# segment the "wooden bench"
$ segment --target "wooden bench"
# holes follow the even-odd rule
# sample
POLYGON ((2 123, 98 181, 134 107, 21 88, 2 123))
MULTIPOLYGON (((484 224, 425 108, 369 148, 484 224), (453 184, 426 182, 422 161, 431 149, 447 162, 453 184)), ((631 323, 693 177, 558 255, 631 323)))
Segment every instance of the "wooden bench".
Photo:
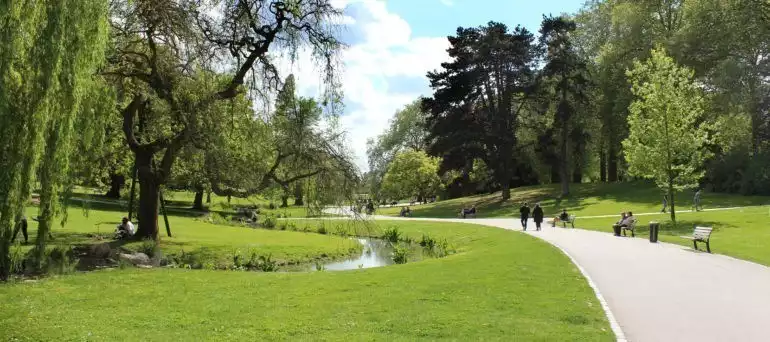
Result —
POLYGON ((681 236, 682 238, 689 239, 693 241, 694 249, 698 250, 697 242, 705 242, 706 244, 708 253, 711 253, 710 248, 710 236, 713 231, 713 227, 700 227, 696 226, 693 232, 693 236, 681 236))
POLYGON ((476 218, 477 210, 471 213, 465 213, 465 209, 462 209, 458 215, 459 218, 476 218))

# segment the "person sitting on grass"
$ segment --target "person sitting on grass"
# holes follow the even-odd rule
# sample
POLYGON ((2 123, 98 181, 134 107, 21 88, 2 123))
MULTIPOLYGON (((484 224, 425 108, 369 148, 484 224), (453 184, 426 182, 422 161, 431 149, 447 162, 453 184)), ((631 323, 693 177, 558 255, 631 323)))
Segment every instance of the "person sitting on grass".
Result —
POLYGON ((569 215, 566 209, 563 209, 562 213, 558 216, 554 218, 553 223, 553 227, 555 227, 558 223, 569 220, 569 215))
POLYGON ((122 239, 132 237, 135 233, 135 229, 133 223, 129 221, 128 217, 123 217, 122 223, 118 225, 116 231, 116 236, 115 234, 116 239, 122 239))

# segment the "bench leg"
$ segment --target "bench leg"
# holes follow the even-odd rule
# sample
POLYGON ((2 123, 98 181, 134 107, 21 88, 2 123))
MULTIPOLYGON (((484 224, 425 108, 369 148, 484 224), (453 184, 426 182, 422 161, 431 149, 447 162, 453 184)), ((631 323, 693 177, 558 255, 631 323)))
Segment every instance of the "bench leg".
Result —
POLYGON ((572 228, 575 228, 574 223, 574 221, 572 221, 571 224, 572 228))
POLYGON ((635 237, 635 235, 634 230, 630 230, 631 232, 631 236, 634 237, 635 237))
POLYGON ((707 248, 707 252, 710 253, 711 253, 710 246, 710 241, 706 241, 707 248))
POLYGON ((693 240, 694 249, 697 250, 698 250, 697 243, 697 241, 695 240, 693 240))

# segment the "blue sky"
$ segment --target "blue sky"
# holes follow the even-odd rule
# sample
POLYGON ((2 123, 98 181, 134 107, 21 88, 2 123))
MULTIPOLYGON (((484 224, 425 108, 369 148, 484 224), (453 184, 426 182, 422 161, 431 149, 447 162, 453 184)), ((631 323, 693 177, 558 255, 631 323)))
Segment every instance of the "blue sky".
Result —
MULTIPOLYGON (((479 26, 491 21, 499 21, 513 27, 519 24, 536 33, 543 14, 575 13, 582 5, 584 0, 394 0, 331 0, 334 6, 344 8, 346 28, 340 38, 350 46, 343 53, 341 57, 345 67, 341 76, 345 98, 345 111, 340 122, 347 131, 351 149, 355 152, 357 165, 364 171, 368 170, 366 156, 366 139, 375 137, 384 131, 395 112, 421 95, 431 95, 425 73, 440 67, 440 63, 447 60, 446 49, 448 45, 446 37, 454 34, 458 26, 479 26)), ((312 95, 319 90, 317 75, 312 70, 293 68, 302 95, 312 95)), ((297 64, 306 65, 301 57, 297 64)))

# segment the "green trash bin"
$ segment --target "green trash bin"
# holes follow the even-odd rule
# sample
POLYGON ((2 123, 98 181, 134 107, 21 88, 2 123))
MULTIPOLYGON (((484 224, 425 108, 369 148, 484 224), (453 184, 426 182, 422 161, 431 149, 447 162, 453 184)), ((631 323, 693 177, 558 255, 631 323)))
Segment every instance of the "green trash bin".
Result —
POLYGON ((649 241, 652 243, 656 243, 658 240, 658 234, 660 225, 659 223, 655 221, 651 221, 649 224, 649 241))

